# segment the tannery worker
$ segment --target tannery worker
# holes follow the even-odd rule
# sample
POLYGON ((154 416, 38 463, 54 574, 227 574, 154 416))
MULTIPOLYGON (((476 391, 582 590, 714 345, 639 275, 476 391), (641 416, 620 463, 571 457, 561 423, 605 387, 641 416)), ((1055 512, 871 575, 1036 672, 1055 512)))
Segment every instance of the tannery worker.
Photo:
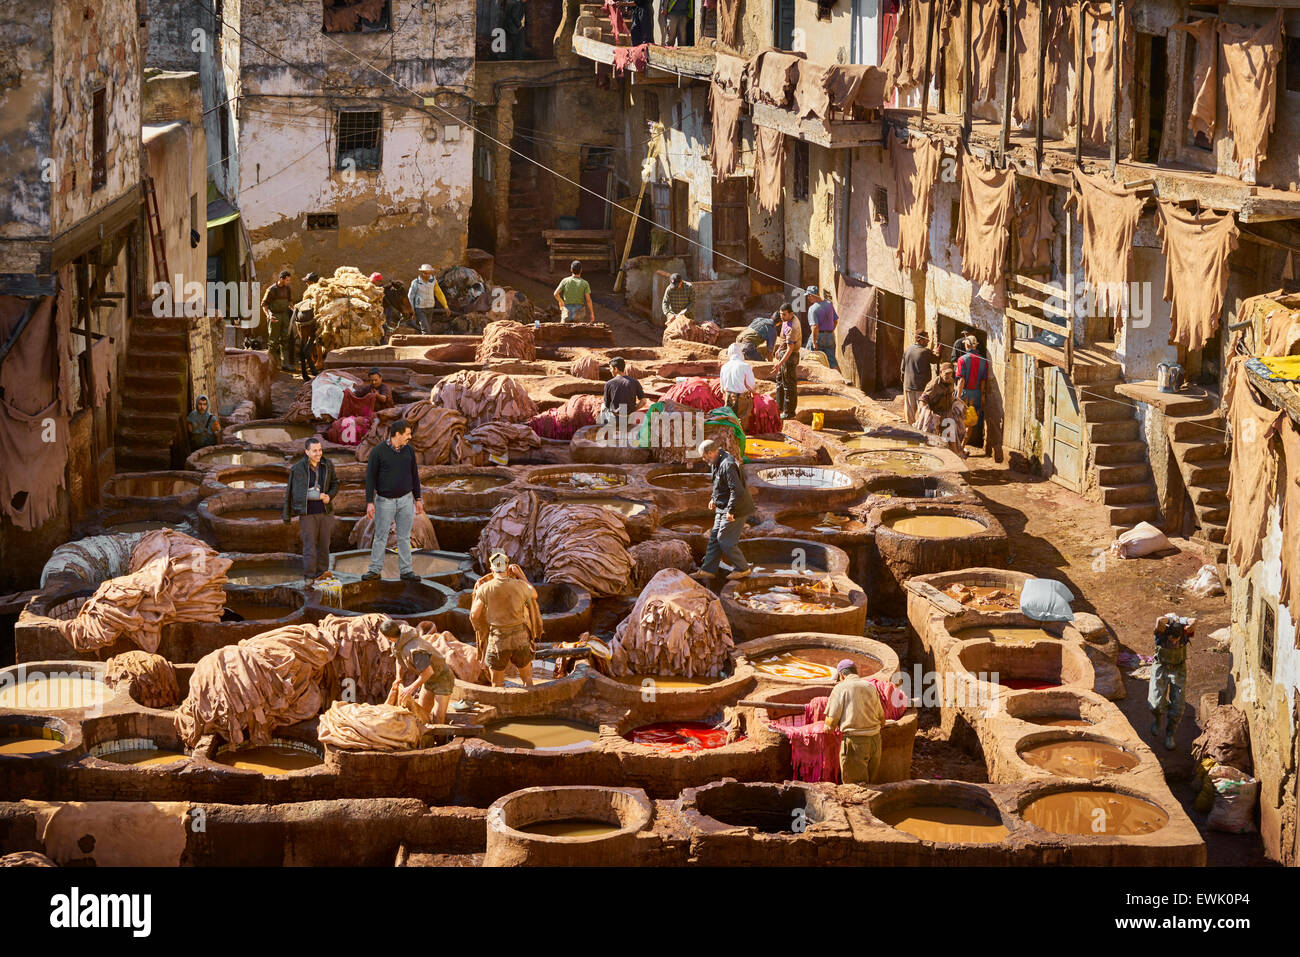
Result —
POLYGON ((771 355, 777 338, 777 324, 772 318, 760 316, 752 321, 737 337, 736 342, 742 346, 744 358, 750 361, 761 361, 771 355))
POLYGON ((449 700, 454 691, 455 674, 438 650, 414 628, 389 619, 380 625, 380 634, 388 639, 397 663, 397 673, 386 702, 391 705, 404 707, 421 717, 429 715, 435 724, 445 723, 449 700), (409 684, 403 684, 403 677, 414 676, 409 684), (412 701, 419 710, 411 708, 412 701))
POLYGON ((415 513, 423 513, 418 463, 410 442, 412 431, 411 424, 402 418, 390 423, 387 440, 376 445, 371 451, 367 461, 366 484, 367 516, 373 520, 373 538, 368 569, 362 580, 380 579, 390 529, 395 526, 400 577, 409 581, 420 580, 413 567, 410 536, 415 513))
POLYGON ((612 378, 604 384, 601 416, 601 424, 624 421, 645 404, 646 400, 643 388, 638 380, 626 374, 626 361, 621 357, 615 357, 608 363, 612 378))
POLYGON ((664 20, 664 46, 689 46, 691 41, 688 28, 694 16, 694 7, 693 0, 661 0, 661 10, 664 20))
POLYGON ((737 341, 728 348, 728 360, 720 369, 720 383, 724 393, 724 401, 733 411, 743 427, 753 409, 753 395, 757 387, 756 379, 752 369, 745 359, 742 346, 737 341))
POLYGON ((282 516, 286 525, 296 516, 299 520, 304 576, 309 579, 317 578, 328 570, 331 535, 335 520, 333 514, 333 500, 337 494, 339 485, 333 462, 323 456, 323 445, 319 436, 310 436, 305 443, 305 454, 289 470, 282 516))
POLYGON ((900 373, 904 393, 906 422, 910 426, 915 420, 921 394, 931 379, 932 367, 939 364, 939 357, 928 345, 928 336, 924 331, 918 331, 914 338, 914 344, 908 347, 903 356, 900 373))
POLYGON ((375 412, 393 407, 394 403, 391 387, 383 382, 382 371, 377 367, 373 367, 368 370, 367 377, 367 383, 353 390, 354 395, 359 398, 364 398, 373 392, 376 396, 374 407, 375 412))
POLYGON ((970 430, 971 442, 978 448, 984 447, 985 400, 990 364, 988 360, 983 354, 983 348, 976 340, 965 354, 958 359, 955 366, 955 374, 961 388, 961 397, 967 406, 973 406, 978 414, 974 428, 970 430))
POLYGON ((726 576, 732 581, 750 576, 751 568, 738 544, 747 517, 755 512, 755 507, 742 467, 731 454, 712 440, 705 439, 698 447, 701 458, 710 466, 713 479, 713 489, 708 508, 716 513, 702 563, 695 577, 705 580, 719 575, 721 558, 725 556, 733 570, 726 576))
POLYGON ((490 671, 492 686, 504 686, 507 667, 512 664, 517 668, 524 686, 532 687, 532 664, 534 643, 542 635, 542 623, 536 592, 518 565, 512 565, 504 552, 496 551, 489 558, 490 574, 476 584, 473 593, 470 615, 482 661, 490 671))
POLYGON ((553 295, 561 309, 561 319, 562 323, 577 322, 583 319, 585 312, 585 322, 595 322, 589 282, 582 278, 582 263, 575 259, 571 264, 571 273, 557 285, 553 295))
POLYGON ((1151 732, 1154 737, 1160 737, 1162 717, 1164 720, 1164 746, 1171 751, 1175 746, 1175 733, 1184 712, 1187 671, 1187 647, 1194 634, 1196 619, 1167 614, 1157 619, 1154 634, 1156 650, 1149 683, 1148 703, 1153 716, 1151 732))
POLYGON ((825 724, 828 730, 838 730, 841 734, 840 759, 841 783, 867 785, 874 781, 881 758, 881 730, 884 723, 883 710, 878 689, 872 683, 858 676, 856 664, 849 658, 838 662, 834 689, 830 694, 825 717, 825 724))
POLYGON ((187 416, 187 426, 190 436, 192 449, 197 449, 217 444, 222 427, 218 418, 209 411, 209 400, 207 395, 199 395, 195 402, 195 408, 187 416))
POLYGON ((692 284, 685 281, 681 273, 673 273, 663 295, 661 305, 664 316, 665 322, 677 315, 685 315, 689 317, 695 303, 695 291, 692 284))
POLYGON ((808 319, 811 349, 822 352, 827 358, 829 369, 837 369, 835 334, 838 317, 833 303, 822 295, 820 288, 816 286, 809 286, 806 291, 806 298, 810 304, 808 308, 808 319))
POLYGON ((292 358, 288 355, 290 323, 295 300, 291 287, 291 273, 287 268, 280 272, 276 282, 267 289, 261 303, 268 330, 268 352, 275 368, 283 368, 292 358))
POLYGON ((409 284, 408 299, 415 313, 416 323, 421 333, 428 334, 432 329, 431 320, 433 311, 440 306, 444 311, 449 309, 444 293, 434 276, 434 269, 429 263, 421 264, 417 277, 409 284))
POLYGON ((780 307, 781 327, 777 349, 774 359, 776 364, 777 402, 782 420, 792 419, 796 416, 798 399, 797 386, 797 369, 802 343, 802 334, 799 322, 790 303, 785 303, 780 307))

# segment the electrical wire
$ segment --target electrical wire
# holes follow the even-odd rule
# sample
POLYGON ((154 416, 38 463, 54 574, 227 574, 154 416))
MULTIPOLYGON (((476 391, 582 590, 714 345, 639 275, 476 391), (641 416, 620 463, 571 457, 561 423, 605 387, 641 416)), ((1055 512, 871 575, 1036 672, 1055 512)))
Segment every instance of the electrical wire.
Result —
MULTIPOLYGON (((551 168, 482 130, 436 103, 429 103, 424 95, 410 88, 335 40, 327 33, 322 33, 324 37, 342 51, 370 70, 385 78, 395 87, 419 99, 423 105, 439 111, 458 123, 468 126, 471 131, 566 183, 591 196, 614 207, 620 212, 653 227, 663 229, 650 217, 625 209, 603 195, 551 168)), ((787 287, 784 278, 774 276, 756 269, 747 262, 736 259, 687 236, 666 228, 668 234, 702 250, 708 250, 714 257, 740 266, 750 273, 775 282, 782 288, 787 287)), ((1074 388, 1076 396, 1083 396, 1136 409, 1136 403, 1089 391, 1077 384, 1074 388)), ((292 64, 275 54, 269 54, 294 69, 318 79, 298 65, 292 64)), ((1228 430, 1198 423, 1191 424, 1209 431, 1226 434, 1228 430)), ((878 318, 876 323, 905 332, 907 327, 884 321, 878 318)), ((666 71, 692 80, 699 79, 692 75, 679 73, 673 70, 666 71)), ((936 341, 936 345, 941 348, 955 344, 936 341)), ((242 39, 246 38, 242 31, 230 27, 242 39)), ((1040 375, 1046 385, 1046 373, 1040 375)), ((261 49, 265 49, 254 41, 250 41, 261 49)), ((974 322, 965 322, 969 326, 974 326, 974 322)), ((202 0, 190 0, 196 3, 202 0)), ((222 18, 218 17, 229 28, 222 18)))

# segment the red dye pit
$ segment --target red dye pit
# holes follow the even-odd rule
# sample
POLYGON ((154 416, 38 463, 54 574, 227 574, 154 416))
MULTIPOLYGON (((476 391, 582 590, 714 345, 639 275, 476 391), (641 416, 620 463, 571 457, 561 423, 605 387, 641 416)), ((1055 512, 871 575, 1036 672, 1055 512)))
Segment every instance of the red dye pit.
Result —
POLYGON ((1002 679, 998 682, 1005 687, 1015 690, 1044 690, 1059 687, 1061 683, 1052 681, 1046 682, 1034 679, 1021 679, 1010 678, 1006 679, 1002 679))
POLYGON ((726 729, 699 722, 662 722, 639 727, 630 732, 627 737, 634 743, 670 753, 715 749, 726 745, 728 734, 726 729))

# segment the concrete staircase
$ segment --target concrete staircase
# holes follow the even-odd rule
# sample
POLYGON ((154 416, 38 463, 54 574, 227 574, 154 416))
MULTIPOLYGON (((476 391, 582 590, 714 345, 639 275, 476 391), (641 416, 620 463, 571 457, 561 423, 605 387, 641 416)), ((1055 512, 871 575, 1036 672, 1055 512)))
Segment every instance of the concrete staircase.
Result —
POLYGON ((1110 524, 1117 533, 1126 530, 1143 521, 1159 523, 1160 511, 1152 474, 1147 458, 1147 450, 1131 403, 1117 395, 1115 389, 1122 379, 1087 382, 1079 402, 1089 453, 1089 466, 1093 473, 1087 487, 1091 496, 1107 508, 1110 524))
POLYGON ((185 444, 182 426, 188 392, 188 319, 156 317, 144 312, 131 317, 126 367, 121 385, 121 400, 115 435, 116 471, 127 472, 171 469, 184 457, 185 444))
POLYGON ((543 228, 543 216, 538 188, 537 167, 522 158, 512 160, 509 196, 509 232, 512 243, 520 243, 538 239, 543 228))
POLYGON ((1226 561, 1226 538, 1229 503, 1227 495, 1231 460, 1226 431, 1226 417, 1206 398, 1203 408, 1178 417, 1168 412, 1170 445, 1194 509, 1198 530, 1192 537, 1213 554, 1216 564, 1226 561))

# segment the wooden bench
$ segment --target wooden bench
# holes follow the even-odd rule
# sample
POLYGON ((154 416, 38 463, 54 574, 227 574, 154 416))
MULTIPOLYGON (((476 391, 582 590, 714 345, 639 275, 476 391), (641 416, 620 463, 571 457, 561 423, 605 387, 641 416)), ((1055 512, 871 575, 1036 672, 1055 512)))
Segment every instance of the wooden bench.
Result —
POLYGON ((572 230, 551 229, 542 231, 548 245, 549 265, 553 272, 575 260, 585 263, 600 263, 597 269, 605 269, 611 273, 617 272, 617 264, 613 230, 603 229, 586 229, 572 230))

